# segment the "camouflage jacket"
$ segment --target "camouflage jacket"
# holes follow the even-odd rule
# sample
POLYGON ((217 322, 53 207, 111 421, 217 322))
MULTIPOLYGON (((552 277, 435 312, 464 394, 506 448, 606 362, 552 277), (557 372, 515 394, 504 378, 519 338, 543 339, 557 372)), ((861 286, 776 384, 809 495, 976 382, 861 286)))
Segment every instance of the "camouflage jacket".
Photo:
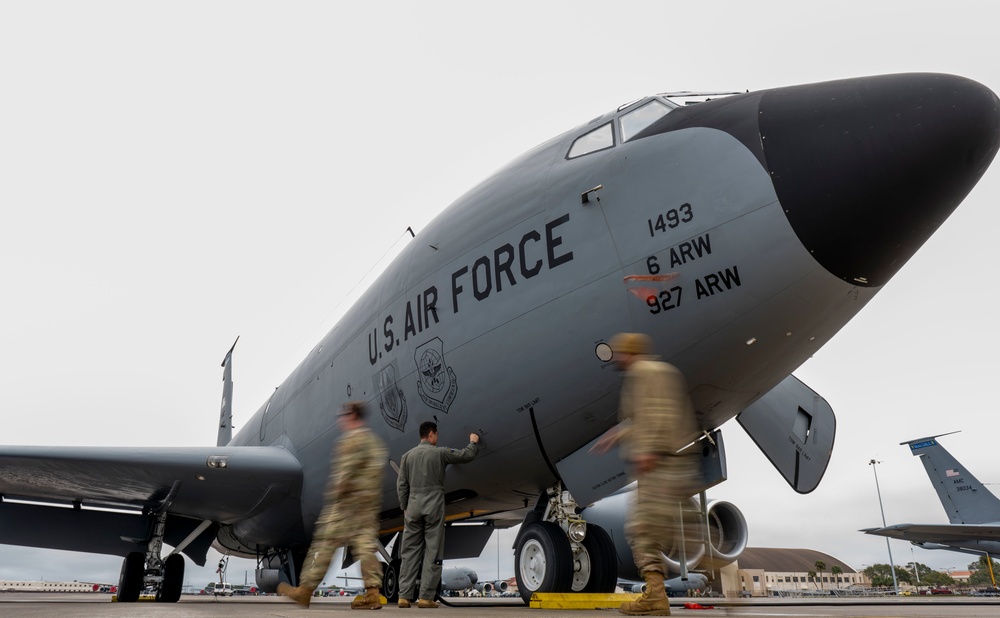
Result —
POLYGON ((383 477, 388 455, 384 442, 367 426, 346 431, 335 445, 331 470, 326 490, 326 503, 348 500, 380 500, 383 477))
POLYGON ((628 459, 647 454, 672 455, 698 437, 699 431, 694 409, 683 374, 673 365, 646 357, 633 363, 626 372, 622 387, 619 413, 621 421, 626 421, 621 438, 622 457, 628 459))

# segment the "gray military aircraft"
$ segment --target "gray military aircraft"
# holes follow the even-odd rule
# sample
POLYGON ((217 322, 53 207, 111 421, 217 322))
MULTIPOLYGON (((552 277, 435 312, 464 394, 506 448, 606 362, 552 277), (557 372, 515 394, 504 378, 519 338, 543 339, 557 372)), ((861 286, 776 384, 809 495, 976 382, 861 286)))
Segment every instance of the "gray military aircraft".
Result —
MULTIPOLYGON (((504 589, 500 591, 506 590, 506 582, 480 582, 476 571, 470 567, 458 566, 444 566, 441 572, 441 590, 448 591, 463 591, 475 589, 482 592, 485 588, 487 592, 493 590, 495 584, 502 583, 504 589)), ((363 582, 363 578, 355 577, 342 577, 345 581, 349 579, 363 582)), ((365 590, 361 588, 353 589, 353 594, 364 594, 365 590)))
MULTIPOLYGON (((691 590, 702 592, 708 590, 708 579, 704 574, 698 573, 692 573, 685 577, 678 577, 669 579, 664 581, 665 592, 670 596, 684 596, 691 590)), ((645 592, 646 584, 640 581, 632 581, 620 578, 617 585, 622 588, 623 592, 640 593, 645 592)))
POLYGON ((913 455, 920 458, 945 511, 949 518, 950 524, 900 524, 879 528, 862 529, 864 533, 909 541, 914 545, 927 549, 943 549, 978 555, 1000 555, 1000 500, 993 494, 966 468, 936 440, 948 433, 904 442, 900 445, 908 445, 913 455))
POLYGON ((483 585, 479 583, 478 575, 475 570, 468 567, 456 566, 451 566, 442 568, 441 585, 442 590, 459 591, 471 590, 477 588, 477 584, 480 590, 483 585))
POLYGON ((446 493, 450 558, 478 554, 493 527, 522 524, 515 545, 515 573, 523 596, 536 591, 613 590, 617 575, 609 535, 582 518, 579 509, 625 485, 625 468, 614 455, 590 458, 587 445, 615 424, 620 381, 607 340, 619 330, 649 333, 659 354, 686 373, 703 435, 689 436, 705 458, 705 487, 725 479, 725 456, 719 428, 734 416, 797 492, 810 492, 823 477, 834 441, 834 413, 820 396, 790 375, 868 303, 969 193, 993 160, 1000 141, 1000 103, 993 91, 969 79, 942 74, 902 74, 850 79, 744 93, 681 106, 670 95, 653 95, 609 111, 528 151, 454 202, 421 232, 232 438, 228 396, 224 398, 218 446, 181 448, 0 446, 0 543, 122 555, 119 601, 135 601, 144 585, 156 585, 158 601, 177 601, 183 576, 182 552, 201 565, 209 547, 258 560, 259 587, 272 591, 281 577, 296 582, 322 502, 337 409, 348 398, 370 402, 373 426, 390 447, 381 518, 386 596, 394 598, 399 559, 383 549, 402 525, 393 473, 401 455, 415 444, 418 422, 437 418, 442 444, 459 444, 471 430, 484 437, 480 458, 449 472, 446 493))

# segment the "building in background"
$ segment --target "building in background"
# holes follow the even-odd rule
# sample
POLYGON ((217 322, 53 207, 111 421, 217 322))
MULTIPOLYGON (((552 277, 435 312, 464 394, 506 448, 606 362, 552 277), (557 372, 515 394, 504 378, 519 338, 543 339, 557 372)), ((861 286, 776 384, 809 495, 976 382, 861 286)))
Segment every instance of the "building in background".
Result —
POLYGON ((99 592, 101 585, 87 582, 58 582, 36 581, 20 581, 0 580, 0 592, 99 592))
POLYGON ((748 547, 737 561, 737 577, 738 589, 730 590, 730 582, 726 582, 725 596, 770 596, 783 593, 829 594, 833 590, 870 588, 871 584, 865 575, 835 557, 815 550, 776 548, 752 548, 748 547), (822 570, 817 568, 816 562, 821 562, 825 565, 822 570))

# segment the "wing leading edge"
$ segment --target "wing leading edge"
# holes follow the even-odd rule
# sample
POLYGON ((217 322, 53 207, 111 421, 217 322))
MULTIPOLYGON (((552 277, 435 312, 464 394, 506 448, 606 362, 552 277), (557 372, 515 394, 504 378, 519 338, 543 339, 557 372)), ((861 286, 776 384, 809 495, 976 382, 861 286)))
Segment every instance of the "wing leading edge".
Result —
POLYGON ((919 524, 899 524, 886 527, 863 529, 862 531, 869 534, 904 540, 916 543, 926 542, 944 544, 961 541, 980 541, 985 540, 1000 541, 1000 525, 946 524, 935 525, 919 524))
MULTIPOLYGON (((298 459, 283 447, 185 447, 173 448, 0 446, 0 543, 123 555, 148 539, 148 513, 167 513, 174 523, 170 526, 181 539, 204 520, 219 525, 231 525, 261 517, 272 517, 276 510, 298 515, 303 471, 298 459), (29 526, 40 521, 59 525, 29 526), (43 531, 27 535, 26 528, 43 531)), ((186 552, 197 562, 205 560, 199 544, 186 552)), ((164 538, 170 544, 173 533, 164 538)))

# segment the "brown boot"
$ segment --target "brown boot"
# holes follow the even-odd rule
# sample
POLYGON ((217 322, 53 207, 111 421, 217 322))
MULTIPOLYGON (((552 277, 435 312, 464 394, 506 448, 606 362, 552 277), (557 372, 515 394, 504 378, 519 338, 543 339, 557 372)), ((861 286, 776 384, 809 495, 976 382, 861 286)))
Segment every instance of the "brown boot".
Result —
POLYGON ((294 587, 284 582, 280 582, 277 587, 277 591, 279 595, 286 596, 297 603, 305 607, 309 607, 313 591, 301 586, 294 587))
POLYGON ((364 595, 359 595, 352 601, 351 606, 352 609, 367 609, 374 610, 381 609, 382 605, 378 587, 368 587, 364 595))
POLYGON ((411 603, 408 599, 400 598, 397 604, 399 608, 409 608, 411 607, 411 603))
POLYGON ((417 606, 419 608, 437 608, 440 606, 434 600, 418 599, 417 606))
POLYGON ((640 598, 634 601, 623 603, 619 609, 620 613, 628 615, 644 615, 663 616, 670 615, 670 609, 669 602, 665 594, 663 574, 651 571, 644 574, 647 589, 640 598))

